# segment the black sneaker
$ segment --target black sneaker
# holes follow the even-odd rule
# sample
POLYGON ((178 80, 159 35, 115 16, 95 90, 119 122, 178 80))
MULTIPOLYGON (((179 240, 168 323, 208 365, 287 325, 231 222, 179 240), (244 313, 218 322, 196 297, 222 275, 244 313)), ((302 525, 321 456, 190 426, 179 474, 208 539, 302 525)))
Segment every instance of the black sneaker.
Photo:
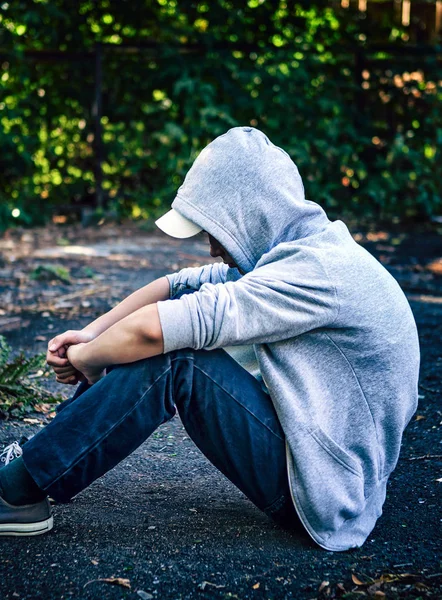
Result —
MULTIPOLYGON (((42 534, 52 529, 53 525, 53 520, 51 507, 47 498, 38 503, 20 506, 11 505, 0 496, 0 536, 26 536, 42 534)), ((22 456, 22 446, 29 439, 23 436, 18 443, 16 440, 4 448, 0 455, 0 468, 5 466, 18 457, 22 456)))
POLYGON ((22 456, 22 448, 23 444, 29 439, 22 437, 20 442, 15 441, 10 444, 4 448, 0 455, 0 468, 9 464, 13 460, 18 457, 22 456))
POLYGON ((53 520, 51 508, 47 498, 40 502, 33 504, 18 506, 11 505, 0 497, 0 536, 24 536, 39 535, 47 532, 51 530, 53 526, 53 520))

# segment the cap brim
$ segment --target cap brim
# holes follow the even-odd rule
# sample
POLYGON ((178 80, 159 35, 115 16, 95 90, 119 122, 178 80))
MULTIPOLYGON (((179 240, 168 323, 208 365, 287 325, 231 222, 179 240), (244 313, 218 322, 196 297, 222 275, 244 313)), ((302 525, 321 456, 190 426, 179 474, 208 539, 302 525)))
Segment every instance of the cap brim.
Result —
POLYGON ((181 239, 191 237, 202 231, 202 228, 183 216, 172 208, 171 210, 154 222, 157 226, 157 227, 170 236, 181 239))

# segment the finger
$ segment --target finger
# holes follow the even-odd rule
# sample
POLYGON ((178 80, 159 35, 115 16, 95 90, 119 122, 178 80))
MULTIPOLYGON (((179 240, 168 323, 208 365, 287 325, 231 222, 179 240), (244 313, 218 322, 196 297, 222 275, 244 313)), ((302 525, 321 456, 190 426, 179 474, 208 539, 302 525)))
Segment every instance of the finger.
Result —
POLYGON ((55 376, 65 378, 73 376, 78 376, 78 373, 75 371, 59 371, 54 369, 55 376))
POLYGON ((56 355, 49 352, 47 353, 46 360, 48 365, 55 367, 55 366, 59 367, 66 366, 70 364, 68 359, 66 358, 61 358, 56 355))
POLYGON ((67 359, 61 359, 57 361, 53 360, 54 359, 49 359, 48 361, 47 359, 47 364, 51 367, 55 368, 56 367, 63 367, 71 365, 67 359))
POLYGON ((61 358, 67 358, 67 350, 68 346, 64 345, 63 344, 56 352, 56 354, 61 358))
POLYGON ((58 376, 56 377, 56 381, 59 383, 65 384, 74 385, 77 383, 78 383, 78 379, 75 375, 73 376, 64 377, 62 376, 58 376))
POLYGON ((53 352, 57 352, 59 348, 65 344, 64 339, 66 335, 68 332, 64 333, 66 334, 62 334, 58 336, 57 336, 48 342, 48 351, 53 352))
POLYGON ((57 336, 51 340, 48 344, 48 350, 52 352, 56 352, 60 347, 64 346, 68 347, 69 345, 76 344, 80 342, 80 334, 81 332, 73 330, 69 330, 64 333, 57 336))
POLYGON ((73 375, 78 371, 73 366, 69 365, 68 366, 62 367, 53 367, 54 372, 58 375, 66 376, 69 375, 73 375))

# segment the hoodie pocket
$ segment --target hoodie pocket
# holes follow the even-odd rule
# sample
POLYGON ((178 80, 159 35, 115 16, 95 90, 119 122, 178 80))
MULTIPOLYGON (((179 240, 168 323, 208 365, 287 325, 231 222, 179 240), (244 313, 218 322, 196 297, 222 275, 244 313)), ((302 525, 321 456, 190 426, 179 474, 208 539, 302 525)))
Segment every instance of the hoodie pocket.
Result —
POLYGON ((355 459, 333 441, 319 428, 300 427, 294 444, 291 444, 291 455, 293 459, 292 491, 296 508, 303 523, 314 539, 323 547, 327 547, 327 540, 337 534, 347 521, 358 518, 365 510, 366 502, 364 491, 364 481, 362 468, 355 459))
POLYGON ((310 434, 321 447, 334 459, 350 472, 362 479, 363 477, 363 473, 361 465, 327 435, 320 427, 308 430, 310 434))

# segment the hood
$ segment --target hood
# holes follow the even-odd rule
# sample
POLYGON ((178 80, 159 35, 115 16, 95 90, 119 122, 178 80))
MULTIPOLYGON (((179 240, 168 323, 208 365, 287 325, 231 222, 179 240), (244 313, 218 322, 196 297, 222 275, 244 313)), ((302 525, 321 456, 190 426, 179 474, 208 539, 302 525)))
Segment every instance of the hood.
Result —
POLYGON ((220 242, 244 273, 250 272, 263 255, 280 243, 300 239, 322 231, 329 222, 325 213, 319 205, 304 198, 303 183, 296 166, 285 151, 275 145, 260 131, 251 127, 237 127, 218 137, 201 152, 190 169, 171 207, 198 225, 220 242))

